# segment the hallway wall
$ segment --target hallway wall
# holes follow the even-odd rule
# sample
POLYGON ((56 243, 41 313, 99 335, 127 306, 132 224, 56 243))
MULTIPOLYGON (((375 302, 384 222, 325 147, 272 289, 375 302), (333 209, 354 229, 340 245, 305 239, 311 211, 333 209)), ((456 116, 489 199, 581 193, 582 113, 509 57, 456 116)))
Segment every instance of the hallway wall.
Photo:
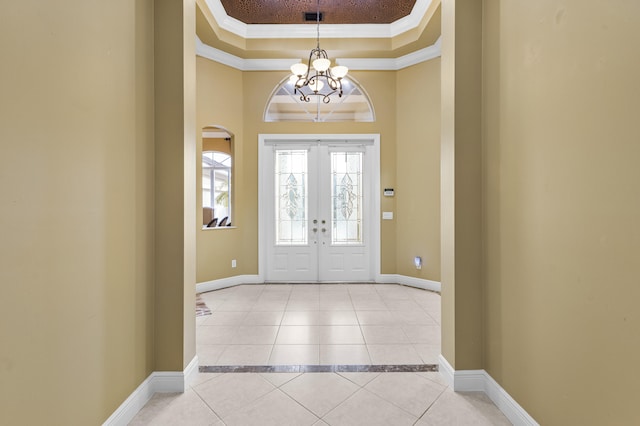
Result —
POLYGON ((396 256, 397 274, 440 282, 441 265, 440 252, 440 113, 440 57, 401 70, 396 73, 397 85, 397 110, 396 114, 397 126, 397 162, 396 166, 397 182, 396 194, 397 244, 396 256), (414 256, 422 256, 423 266, 421 270, 416 270, 413 262, 414 256))
POLYGON ((484 0, 484 170, 485 336, 485 369, 542 425, 619 425, 640 423, 640 414, 634 402, 640 400, 637 363, 640 358, 640 332, 638 270, 640 247, 640 187, 638 111, 640 62, 637 45, 640 23, 640 3, 635 1, 545 0, 535 2, 484 0))
POLYGON ((99 2, 95 1, 53 2, 28 0, 3 3, 0 18, 0 193, 3 199, 0 210, 0 424, 57 424, 78 425, 101 424, 154 369, 153 334, 154 119, 153 90, 153 0, 99 2))

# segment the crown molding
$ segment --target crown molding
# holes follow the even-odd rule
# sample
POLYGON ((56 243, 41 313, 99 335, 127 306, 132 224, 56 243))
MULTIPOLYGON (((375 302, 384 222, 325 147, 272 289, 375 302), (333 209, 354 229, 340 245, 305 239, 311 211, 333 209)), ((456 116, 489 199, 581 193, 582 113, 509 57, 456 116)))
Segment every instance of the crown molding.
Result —
MULTIPOLYGON (((396 71, 410 66, 436 58, 441 56, 441 37, 434 44, 428 47, 397 58, 337 58, 336 63, 346 66, 351 70, 371 71, 376 70, 396 71)), ((283 59, 244 59, 207 45, 196 36, 196 53, 197 55, 242 71, 288 71, 292 64, 299 62, 299 58, 283 59)))
MULTIPOLYGON (((246 24, 228 15, 225 10, 220 0, 204 0, 218 25, 223 29, 246 39, 303 38, 315 39, 317 35, 315 25, 303 24, 246 24)), ((419 26, 426 12, 431 5, 433 0, 417 0, 409 15, 390 24, 362 24, 340 25, 322 24, 322 38, 392 38, 419 26)))

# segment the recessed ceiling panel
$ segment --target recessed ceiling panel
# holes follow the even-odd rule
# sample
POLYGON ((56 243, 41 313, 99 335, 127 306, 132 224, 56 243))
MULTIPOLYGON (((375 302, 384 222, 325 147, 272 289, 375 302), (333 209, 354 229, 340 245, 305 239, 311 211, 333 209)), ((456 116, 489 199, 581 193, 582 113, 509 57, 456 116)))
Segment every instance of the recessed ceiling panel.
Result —
MULTIPOLYGON (((414 7, 416 0, 320 0, 320 11, 323 15, 322 23, 327 24, 389 24, 409 15, 414 7)), ((228 15, 246 24, 301 24, 308 23, 305 19, 305 14, 310 13, 315 15, 317 8, 317 2, 313 0, 220 0, 228 15)))

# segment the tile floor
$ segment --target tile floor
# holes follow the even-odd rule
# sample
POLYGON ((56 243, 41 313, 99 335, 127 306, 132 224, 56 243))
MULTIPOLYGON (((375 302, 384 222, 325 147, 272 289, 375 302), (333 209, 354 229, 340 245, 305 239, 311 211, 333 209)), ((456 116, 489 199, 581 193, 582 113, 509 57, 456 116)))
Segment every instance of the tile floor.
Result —
MULTIPOLYGON (((280 285, 271 284, 240 286, 201 294, 213 314, 197 318, 197 351, 201 366, 244 365, 435 364, 440 350, 440 296, 435 293, 397 285, 366 284, 280 285)), ((156 394, 134 418, 130 425, 279 425, 347 426, 406 425, 507 425, 511 424, 483 393, 456 393, 447 387, 438 372, 348 373, 199 373, 186 392, 181 394, 156 394)))
POLYGON ((278 365, 301 364, 321 365, 332 364, 436 364, 440 353, 440 294, 399 285, 339 284, 308 285, 304 284, 239 286, 202 294, 202 298, 212 311, 210 316, 198 317, 197 338, 197 349, 200 365, 278 365))

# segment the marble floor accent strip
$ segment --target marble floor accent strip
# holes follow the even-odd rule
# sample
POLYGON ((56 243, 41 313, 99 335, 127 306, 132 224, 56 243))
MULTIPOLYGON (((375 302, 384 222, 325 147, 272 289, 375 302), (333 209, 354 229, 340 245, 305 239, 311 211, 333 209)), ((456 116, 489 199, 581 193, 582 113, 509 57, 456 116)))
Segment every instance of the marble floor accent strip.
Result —
POLYGON ((388 373, 427 372, 438 372, 439 368, 437 364, 414 364, 412 365, 270 365, 256 366, 250 365, 246 366, 242 365, 212 366, 199 366, 199 373, 356 373, 365 372, 388 373))

